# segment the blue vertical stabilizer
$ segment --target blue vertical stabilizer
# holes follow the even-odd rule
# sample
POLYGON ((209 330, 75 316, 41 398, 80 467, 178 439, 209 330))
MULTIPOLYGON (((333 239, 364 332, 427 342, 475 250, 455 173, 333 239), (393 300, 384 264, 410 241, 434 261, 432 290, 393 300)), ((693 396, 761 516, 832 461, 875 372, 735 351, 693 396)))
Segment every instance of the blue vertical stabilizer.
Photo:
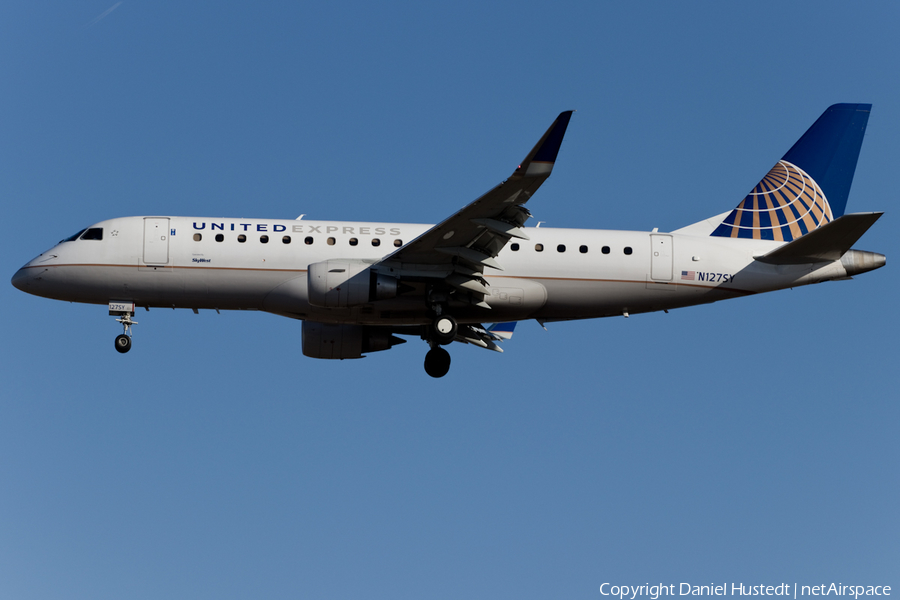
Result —
POLYGON ((843 215, 871 108, 871 104, 837 104, 828 108, 762 180, 722 222, 710 235, 724 237, 758 239, 790 242, 843 215))
POLYGON ((851 185, 872 104, 837 104, 828 108, 785 155, 782 159, 803 169, 822 189, 830 205, 835 218, 844 214, 851 185))

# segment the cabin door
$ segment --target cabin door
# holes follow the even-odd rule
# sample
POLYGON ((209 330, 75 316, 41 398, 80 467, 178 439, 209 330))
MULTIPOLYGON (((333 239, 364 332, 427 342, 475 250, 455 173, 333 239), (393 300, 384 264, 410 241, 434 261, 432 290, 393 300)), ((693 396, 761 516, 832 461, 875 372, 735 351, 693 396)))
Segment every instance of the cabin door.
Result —
POLYGON ((655 281, 671 281, 673 270, 672 243, 672 235, 651 234, 651 279, 655 281))
POLYGON ((149 264, 160 265, 168 263, 169 225, 169 218, 144 218, 144 235, 143 258, 145 264, 149 264))

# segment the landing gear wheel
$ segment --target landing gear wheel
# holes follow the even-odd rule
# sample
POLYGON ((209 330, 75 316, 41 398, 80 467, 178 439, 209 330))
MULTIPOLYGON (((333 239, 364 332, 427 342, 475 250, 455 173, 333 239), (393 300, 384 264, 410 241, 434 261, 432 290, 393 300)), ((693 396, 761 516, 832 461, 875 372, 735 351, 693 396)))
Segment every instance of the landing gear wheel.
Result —
POLYGON ((127 353, 131 349, 132 343, 131 339, 128 335, 120 334, 115 339, 115 346, 116 350, 120 353, 127 353))
MULTIPOLYGON (((115 348, 120 353, 127 353, 131 348, 132 342, 130 334, 132 325, 136 325, 138 323, 132 320, 133 312, 129 311, 120 311, 117 305, 113 313, 114 303, 110 302, 110 308, 111 310, 110 315, 118 314, 122 316, 115 320, 124 326, 124 333, 115 338, 115 348)), ((129 303, 131 309, 133 310, 133 303, 129 303)))
POLYGON ((458 328, 456 320, 452 317, 448 315, 443 315, 436 318, 432 325, 432 335, 435 342, 441 345, 447 345, 453 342, 456 336, 458 328))
POLYGON ((450 367, 451 359, 450 354, 444 349, 440 347, 433 347, 426 355, 424 363, 424 367, 427 374, 434 378, 438 378, 442 377, 448 373, 450 367))

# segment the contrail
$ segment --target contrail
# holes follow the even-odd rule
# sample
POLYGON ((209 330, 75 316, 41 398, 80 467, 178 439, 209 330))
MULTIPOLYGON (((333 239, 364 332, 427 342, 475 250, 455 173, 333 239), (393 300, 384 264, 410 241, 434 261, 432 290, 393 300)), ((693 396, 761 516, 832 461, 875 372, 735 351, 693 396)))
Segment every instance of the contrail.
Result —
POLYGON ((88 23, 87 26, 89 27, 94 25, 107 16, 123 3, 121 2, 117 2, 105 11, 88 23))

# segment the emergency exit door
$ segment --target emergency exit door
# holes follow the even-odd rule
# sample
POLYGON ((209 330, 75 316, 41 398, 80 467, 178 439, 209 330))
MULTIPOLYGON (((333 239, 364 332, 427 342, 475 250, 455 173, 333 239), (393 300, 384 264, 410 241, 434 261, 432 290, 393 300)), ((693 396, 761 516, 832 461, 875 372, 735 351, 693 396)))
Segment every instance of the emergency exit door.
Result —
POLYGON ((166 264, 168 261, 169 218, 144 218, 144 235, 143 260, 145 264, 166 264))
POLYGON ((672 236, 659 234, 651 234, 651 279, 658 281, 671 281, 673 270, 672 245, 672 236))

